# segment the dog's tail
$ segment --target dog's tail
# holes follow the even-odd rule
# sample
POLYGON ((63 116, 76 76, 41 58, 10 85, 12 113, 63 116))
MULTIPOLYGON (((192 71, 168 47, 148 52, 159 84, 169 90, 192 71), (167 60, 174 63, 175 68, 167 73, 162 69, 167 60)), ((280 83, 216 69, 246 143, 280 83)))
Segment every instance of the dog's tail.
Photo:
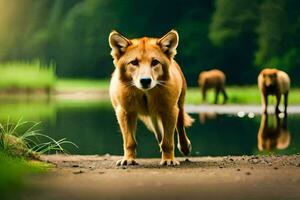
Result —
POLYGON ((191 127, 193 123, 193 122, 196 120, 192 118, 189 114, 185 112, 184 115, 184 126, 187 127, 191 127))

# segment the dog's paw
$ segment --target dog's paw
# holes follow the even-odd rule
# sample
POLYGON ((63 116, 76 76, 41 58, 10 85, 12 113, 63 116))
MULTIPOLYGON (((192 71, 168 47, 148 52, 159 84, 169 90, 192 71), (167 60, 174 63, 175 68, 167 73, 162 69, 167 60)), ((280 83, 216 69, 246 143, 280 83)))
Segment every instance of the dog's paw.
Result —
POLYGON ((183 155, 187 156, 191 153, 192 149, 192 146, 189 140, 188 139, 187 144, 182 145, 179 143, 178 142, 177 146, 179 150, 183 155))
POLYGON ((162 162, 161 160, 160 165, 165 166, 173 166, 180 165, 180 164, 177 160, 173 159, 162 159, 162 162))
POLYGON ((117 166, 121 166, 134 165, 138 165, 138 163, 133 159, 127 159, 123 158, 123 159, 117 161, 116 164, 117 166))

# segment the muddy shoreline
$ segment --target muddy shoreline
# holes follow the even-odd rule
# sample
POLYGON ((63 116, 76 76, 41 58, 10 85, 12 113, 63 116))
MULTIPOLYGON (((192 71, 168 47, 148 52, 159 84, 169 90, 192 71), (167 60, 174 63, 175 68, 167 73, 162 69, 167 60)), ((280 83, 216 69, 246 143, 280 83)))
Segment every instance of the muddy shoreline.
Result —
POLYGON ((77 156, 51 155, 49 156, 42 156, 42 161, 53 163, 56 167, 49 173, 42 176, 32 177, 28 180, 26 189, 23 194, 21 199, 131 199, 152 199, 156 198, 173 199, 279 199, 300 199, 300 155, 282 156, 237 156, 215 157, 200 157, 178 158, 181 164, 177 167, 167 167, 158 165, 160 159, 137 159, 139 166, 118 167, 114 164, 121 157, 108 155, 104 156, 77 156))

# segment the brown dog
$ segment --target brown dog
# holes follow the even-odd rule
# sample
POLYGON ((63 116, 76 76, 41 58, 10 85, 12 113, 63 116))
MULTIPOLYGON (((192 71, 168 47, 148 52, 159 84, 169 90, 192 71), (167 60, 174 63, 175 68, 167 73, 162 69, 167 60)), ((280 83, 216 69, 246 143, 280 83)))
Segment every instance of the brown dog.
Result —
POLYGON ((175 160, 174 153, 174 133, 176 128, 178 135, 178 148, 184 155, 188 155, 191 150, 191 144, 185 132, 185 126, 190 126, 194 120, 184 111, 184 102, 186 90, 186 82, 182 72, 178 64, 173 59, 176 53, 179 38, 176 30, 172 30, 161 38, 150 38, 146 37, 130 40, 115 31, 111 32, 109 39, 109 44, 112 49, 111 54, 114 60, 115 70, 112 76, 110 87, 110 94, 112 103, 116 113, 123 137, 124 156, 122 160, 118 161, 116 165, 123 165, 136 164, 136 145, 135 134, 137 118, 141 119, 151 131, 153 131, 160 145, 162 153, 161 165, 176 165, 180 163, 175 160))
POLYGON ((198 82, 200 89, 201 87, 202 94, 202 98, 203 102, 206 102, 206 96, 207 90, 211 89, 215 89, 215 99, 214 103, 217 104, 218 100, 219 93, 222 92, 224 98, 223 103, 225 104, 228 98, 228 97, 225 90, 225 85, 226 79, 225 74, 221 71, 216 69, 212 69, 214 70, 204 71, 199 74, 198 82))
POLYGON ((275 112, 278 113, 280 112, 279 107, 281 96, 284 95, 284 112, 286 113, 287 111, 288 97, 290 86, 290 79, 288 75, 285 72, 275 69, 266 68, 261 71, 258 77, 258 86, 260 90, 261 94, 262 104, 262 109, 264 113, 267 113, 268 99, 268 95, 272 95, 276 96, 277 101, 275 109, 275 112))

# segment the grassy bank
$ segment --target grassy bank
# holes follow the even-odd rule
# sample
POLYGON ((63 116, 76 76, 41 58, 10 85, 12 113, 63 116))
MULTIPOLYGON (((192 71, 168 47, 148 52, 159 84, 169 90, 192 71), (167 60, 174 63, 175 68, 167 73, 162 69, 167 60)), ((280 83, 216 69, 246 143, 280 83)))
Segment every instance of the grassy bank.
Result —
MULTIPOLYGON (((0 74, 6 73, 0 81, 0 93, 2 88, 32 88, 30 89, 50 87, 58 91, 63 92, 71 93, 79 91, 84 92, 98 92, 99 90, 108 91, 109 85, 109 79, 73 79, 61 78, 56 80, 53 66, 43 66, 38 62, 33 63, 20 63, 0 64, 0 74), (23 72, 27 70, 27 73, 23 72), (13 77, 15 73, 17 75, 13 77)), ((260 104, 260 94, 256 85, 251 85, 249 86, 228 86, 226 90, 229 98, 227 103, 232 104, 260 104)), ((202 97, 198 87, 189 87, 187 92, 186 99, 186 104, 202 104, 202 97)), ((291 88, 289 99, 289 104, 300 104, 300 88, 291 88)), ((208 103, 214 103, 214 91, 208 91, 208 103)), ((275 102, 275 98, 270 98, 270 103, 275 102)), ((223 98, 221 94, 218 102, 222 102, 223 98)))
POLYGON ((31 62, 9 62, 0 64, 0 72, 1 76, 0 81, 0 91, 4 91, 13 92, 21 90, 48 90, 54 87, 56 79, 55 71, 55 67, 52 65, 47 66, 38 61, 31 62))
POLYGON ((108 90, 109 86, 109 80, 107 79, 102 79, 98 80, 94 79, 68 79, 64 78, 62 79, 58 79, 55 86, 57 90, 64 91, 68 91, 87 90, 93 90, 97 89, 108 90))
MULTIPOLYGON (((228 86, 226 90, 228 94, 229 99, 228 99, 227 103, 232 104, 260 104, 260 94, 258 89, 256 85, 252 85, 248 86, 228 86)), ((75 91, 82 90, 80 91, 89 90, 93 90, 97 89, 102 90, 108 90, 109 86, 109 80, 87 80, 65 79, 59 79, 56 85, 56 89, 62 91, 71 91, 69 92, 75 91)), ((199 88, 195 87, 189 87, 187 92, 186 99, 186 104, 202 104, 202 96, 199 88)), ((290 92, 289 101, 290 104, 300 104, 300 88, 292 88, 290 92)), ((215 94, 213 90, 210 90, 207 97, 209 103, 213 103, 215 94)), ((219 102, 222 102, 223 98, 221 93, 219 97, 219 102)), ((270 98, 270 102, 275 102, 274 96, 273 98, 270 98)))
POLYGON ((37 174, 43 173, 47 171, 51 165, 36 161, 28 161, 23 158, 18 157, 14 157, 5 153, 1 151, 0 152, 0 187, 1 199, 15 199, 18 197, 18 193, 22 187, 24 183, 24 180, 28 175, 37 174))
MULTIPOLYGON (((232 104, 260 104, 261 102, 261 98, 260 93, 257 87, 258 86, 229 86, 226 90, 229 98, 227 102, 227 103, 232 104)), ((189 88, 187 92, 186 101, 187 104, 201 104, 202 102, 202 96, 199 88, 189 88)), ((300 104, 300 89, 298 88, 292 88, 290 92, 289 99, 289 104, 300 104)), ((215 94, 213 90, 209 92, 208 93, 208 100, 209 104, 214 102, 215 94)), ((271 103, 275 103, 275 97, 269 97, 269 102, 271 103)), ((220 93, 219 98, 219 102, 223 102, 223 97, 220 93)))
POLYGON ((27 175, 38 174, 46 171, 53 166, 50 164, 37 161, 42 154, 49 152, 65 152, 64 145, 72 145, 78 147, 73 143, 68 141, 64 138, 59 140, 55 140, 41 132, 40 123, 24 121, 20 120, 16 123, 7 120, 5 123, 0 123, 0 187, 1 199, 17 199, 17 194, 22 186, 27 175))

